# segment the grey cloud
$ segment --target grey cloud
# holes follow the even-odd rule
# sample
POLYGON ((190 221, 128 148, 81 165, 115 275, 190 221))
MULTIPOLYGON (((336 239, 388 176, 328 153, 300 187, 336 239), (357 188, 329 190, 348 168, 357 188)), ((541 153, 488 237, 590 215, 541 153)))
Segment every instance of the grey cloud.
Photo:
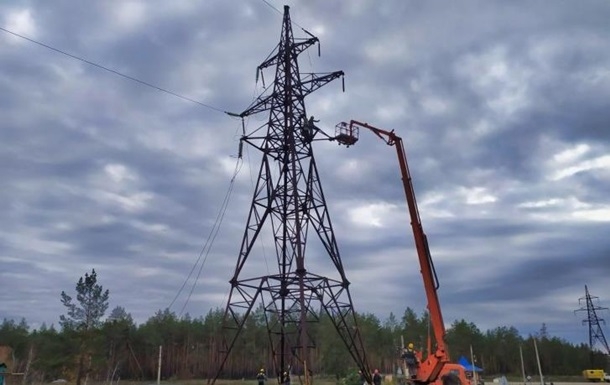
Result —
MULTIPOLYGON (((346 71, 347 92, 343 94, 338 80, 307 98, 307 109, 330 134, 338 121, 354 118, 398 133, 404 139, 422 216, 441 282, 441 299, 446 322, 462 317, 492 328, 502 322, 502 308, 523 302, 527 314, 510 321, 527 334, 550 318, 549 328, 577 342, 580 337, 571 321, 555 321, 567 309, 547 299, 568 292, 574 292, 574 308, 586 280, 602 297, 607 288, 607 222, 569 220, 568 198, 605 206, 608 180, 605 168, 583 171, 558 181, 549 180, 549 139, 568 147, 584 142, 592 148, 585 158, 607 154, 607 50, 605 4, 559 2, 552 8, 524 2, 500 4, 481 2, 453 6, 443 3, 291 2, 292 19, 312 32, 321 25, 322 58, 313 51, 301 55, 301 71, 346 71), (502 92, 514 92, 509 80, 525 87, 521 106, 501 109, 502 92), (466 204, 464 195, 473 187, 483 187, 498 200, 482 204, 466 204), (483 75, 504 62, 507 77, 481 83, 483 75), (530 208, 519 204, 564 198, 556 205, 530 208), (484 135, 474 133, 483 120, 494 129, 484 135), (536 220, 534 214, 558 215, 555 221, 536 220), (453 218, 436 217, 432 211, 452 212, 453 218), (436 194, 439 201, 423 204, 436 194)), ((0 226, 0 257, 6 267, 2 279, 17 290, 0 298, 5 305, 0 316, 25 317, 32 323, 56 322, 62 311, 58 296, 94 265, 114 304, 123 306, 141 322, 170 303, 193 266, 217 216, 228 184, 242 122, 137 84, 25 42, 2 46, 0 109, 4 116, 0 131, 0 179, 0 207, 6 219, 0 226), (114 183, 105 167, 118 164, 134 176, 114 183), (138 193, 150 193, 140 208, 125 200, 138 193), (22 303, 36 300, 37 312, 22 303), (32 286, 20 284, 31 275, 32 286)), ((117 28, 116 4, 97 2, 85 5, 64 2, 31 2, 38 39, 218 108, 240 112, 253 100, 255 68, 277 44, 282 17, 262 2, 148 3, 141 20, 117 28)), ((406 305, 423 312, 425 300, 394 150, 369 133, 362 132, 359 144, 346 150, 333 143, 316 143, 315 153, 356 309, 386 317, 391 311, 400 316, 406 305), (349 210, 366 203, 396 205, 380 229, 353 223, 349 210)), ((260 154, 249 148, 220 232, 186 310, 196 317, 222 302, 238 255, 260 154)), ((334 273, 313 235, 308 255, 311 271, 334 273)), ((265 256, 273 269, 273 245, 265 241, 265 253, 258 247, 248 274, 265 273, 265 256)), ((248 132, 268 118, 263 113, 247 121, 248 132)), ((16 2, 0 6, 0 15, 28 4, 16 2)), ((179 311, 188 293, 183 293, 172 308, 179 311)), ((267 71, 264 78, 269 85, 274 71, 267 71)), ((305 35, 297 26, 295 36, 305 35)))

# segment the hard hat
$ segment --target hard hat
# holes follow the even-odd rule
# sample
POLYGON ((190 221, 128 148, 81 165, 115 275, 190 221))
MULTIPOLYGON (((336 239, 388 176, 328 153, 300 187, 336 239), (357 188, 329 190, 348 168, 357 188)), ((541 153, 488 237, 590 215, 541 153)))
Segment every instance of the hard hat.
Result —
POLYGON ((409 349, 413 349, 414 346, 413 343, 409 343, 408 346, 409 349))
POLYGON ((287 372, 282 373, 285 375, 287 375, 287 372))
POLYGON ((264 369, 262 368, 261 367, 260 372, 264 372, 264 369))

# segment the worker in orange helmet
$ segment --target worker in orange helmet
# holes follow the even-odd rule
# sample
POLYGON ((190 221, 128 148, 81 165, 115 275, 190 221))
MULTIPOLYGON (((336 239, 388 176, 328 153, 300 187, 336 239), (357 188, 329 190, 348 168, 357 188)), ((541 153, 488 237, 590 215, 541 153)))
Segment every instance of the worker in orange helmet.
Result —
POLYGON ((408 375, 411 378, 415 378, 417 374, 417 369, 419 364, 413 343, 409 343, 403 351, 401 356, 404 360, 408 370, 408 375))

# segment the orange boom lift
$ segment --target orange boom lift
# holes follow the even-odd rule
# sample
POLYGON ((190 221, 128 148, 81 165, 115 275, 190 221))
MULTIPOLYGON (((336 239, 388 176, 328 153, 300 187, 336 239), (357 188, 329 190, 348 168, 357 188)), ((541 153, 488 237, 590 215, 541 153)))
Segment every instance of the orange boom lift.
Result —
POLYGON ((451 363, 445 340, 446 333, 437 292, 439 285, 429 249, 427 238, 423 230, 402 139, 392 131, 384 130, 352 119, 349 124, 344 122, 337 124, 335 140, 340 144, 348 146, 355 144, 358 140, 359 128, 365 128, 371 131, 390 146, 394 146, 396 150, 410 217, 416 247, 427 300, 429 313, 434 335, 435 350, 432 354, 430 335, 428 341, 428 355, 424 359, 421 352, 418 352, 420 364, 415 377, 406 381, 415 384, 453 385, 469 385, 471 381, 467 379, 464 367, 456 363, 451 363))

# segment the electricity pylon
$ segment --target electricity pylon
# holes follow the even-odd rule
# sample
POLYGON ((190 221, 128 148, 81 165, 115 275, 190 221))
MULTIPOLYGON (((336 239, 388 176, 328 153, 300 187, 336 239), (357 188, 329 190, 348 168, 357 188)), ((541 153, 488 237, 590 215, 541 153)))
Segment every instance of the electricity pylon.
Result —
POLYGON ((289 12, 289 7, 285 5, 280 42, 270 57, 257 67, 257 77, 266 68, 275 66, 275 78, 271 92, 263 92, 243 113, 231 115, 243 118, 268 110, 268 121, 249 135, 244 132, 242 140, 262 153, 262 160, 234 274, 230 281, 231 289, 224 315, 216 375, 211 379, 212 385, 219 376, 249 317, 258 303, 262 308, 269 338, 270 354, 274 373, 280 378, 283 373, 293 371, 308 378, 315 365, 310 359, 310 350, 316 347, 307 324, 319 321, 323 315, 329 318, 355 362, 370 382, 371 378, 347 280, 335 237, 313 153, 312 141, 333 139, 316 126, 313 117, 306 114, 305 97, 331 81, 343 77, 343 71, 320 74, 301 74, 297 59, 300 54, 318 42, 318 38, 303 30, 309 37, 302 39, 294 39, 289 12), (249 271, 247 263, 256 253, 254 246, 267 233, 271 234, 275 248, 277 270, 267 275, 256 277, 244 277, 249 271), (330 258, 336 278, 331 278, 308 271, 307 256, 319 257, 320 252, 330 258), (312 231, 323 247, 307 249, 308 235, 312 231), (265 126, 267 132, 259 133, 265 126))
POLYGON ((593 360, 593 349, 597 341, 605 351, 605 354, 610 355, 610 349, 600 324, 605 323, 604 319, 598 317, 597 311, 602 310, 607 310, 607 308, 601 307, 593 303, 593 299, 599 299, 595 296, 591 296, 586 285, 585 286, 585 297, 579 298, 579 304, 581 304, 581 308, 575 311, 587 311, 587 318, 581 321, 584 324, 588 324, 589 328, 589 345, 591 352, 591 360, 593 360))

